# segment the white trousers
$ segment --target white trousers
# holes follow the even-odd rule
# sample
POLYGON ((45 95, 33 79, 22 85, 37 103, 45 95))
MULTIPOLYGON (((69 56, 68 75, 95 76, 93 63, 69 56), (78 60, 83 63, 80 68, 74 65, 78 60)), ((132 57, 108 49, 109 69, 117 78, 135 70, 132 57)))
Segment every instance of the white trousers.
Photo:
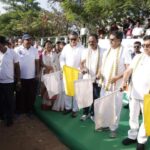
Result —
MULTIPOLYGON (((122 92, 117 92, 116 96, 115 97, 115 121, 113 125, 111 127, 110 125, 110 130, 113 131, 117 130, 119 124, 121 111, 122 109, 122 92)), ((100 97, 101 95, 101 97, 111 93, 112 92, 114 91, 107 91, 109 92, 105 91, 102 87, 101 92, 100 97)), ((108 109, 109 111, 109 108, 108 109)))
POLYGON ((78 110, 77 102, 75 98, 76 97, 73 97, 65 95, 65 109, 68 110, 72 109, 72 111, 77 112, 78 110))
POLYGON ((128 132, 128 138, 133 139, 137 139, 138 141, 138 143, 142 144, 146 143, 146 142, 148 138, 146 135, 145 128, 144 129, 144 124, 143 120, 139 129, 139 121, 140 109, 142 112, 142 116, 144 119, 143 114, 143 100, 138 100, 133 98, 129 100, 130 116, 129 120, 130 130, 128 132))

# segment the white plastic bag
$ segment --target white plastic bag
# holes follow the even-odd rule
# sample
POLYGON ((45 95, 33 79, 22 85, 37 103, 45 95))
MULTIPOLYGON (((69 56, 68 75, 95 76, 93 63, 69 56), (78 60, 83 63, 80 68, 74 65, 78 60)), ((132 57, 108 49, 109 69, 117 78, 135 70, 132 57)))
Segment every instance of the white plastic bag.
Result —
POLYGON ((48 93, 49 98, 51 98, 55 95, 59 94, 62 90, 62 85, 61 87, 62 82, 61 77, 61 72, 59 71, 57 72, 56 72, 48 74, 43 75, 43 81, 48 93))
POLYGON ((109 127, 113 125, 115 121, 115 96, 118 91, 119 93, 119 90, 117 90, 103 97, 96 99, 94 103, 94 110, 95 114, 94 118, 95 122, 95 128, 96 130, 102 127, 109 127))
POLYGON ((93 87, 92 80, 90 79, 80 79, 82 80, 78 80, 74 82, 75 88, 75 95, 77 102, 79 110, 80 109, 91 106, 91 105, 93 102, 93 87))

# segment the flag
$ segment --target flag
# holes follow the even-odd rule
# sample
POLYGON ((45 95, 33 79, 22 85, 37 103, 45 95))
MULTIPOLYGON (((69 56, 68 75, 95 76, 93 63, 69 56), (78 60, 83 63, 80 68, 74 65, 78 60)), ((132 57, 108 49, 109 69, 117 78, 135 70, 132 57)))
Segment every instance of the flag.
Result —
POLYGON ((93 84, 91 79, 80 79, 82 80, 78 80, 74 82, 75 88, 75 95, 78 106, 79 110, 80 109, 91 106, 93 102, 93 84))
POLYGON ((50 99, 55 95, 59 94, 61 91, 62 90, 61 87, 62 82, 61 81, 61 72, 59 71, 57 72, 56 72, 48 74, 43 75, 43 81, 48 93, 48 95, 50 99))
POLYGON ((146 135, 149 136, 150 136, 150 94, 146 94, 144 97, 144 124, 146 132, 146 135))
POLYGON ((115 90, 117 91, 112 92, 109 94, 100 98, 96 99, 94 103, 94 111, 95 115, 94 118, 95 124, 95 128, 96 130, 102 127, 109 127, 113 125, 115 121, 115 96, 119 90, 115 90))
POLYGON ((63 70, 63 76, 65 91, 66 95, 70 96, 74 96, 75 94, 74 85, 74 81, 77 80, 78 80, 79 72, 79 70, 75 68, 68 66, 64 65, 63 70))

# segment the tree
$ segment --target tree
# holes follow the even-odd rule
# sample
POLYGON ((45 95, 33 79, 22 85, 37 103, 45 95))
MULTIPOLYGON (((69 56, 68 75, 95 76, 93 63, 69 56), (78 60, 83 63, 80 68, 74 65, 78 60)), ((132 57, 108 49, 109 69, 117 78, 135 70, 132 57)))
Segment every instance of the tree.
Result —
POLYGON ((33 35, 39 37, 44 36, 49 36, 66 34, 67 30, 68 21, 66 19, 63 12, 59 11, 53 7, 53 11, 49 12, 40 8, 35 0, 10 0, 12 1, 6 0, 0 0, 2 2, 8 5, 7 6, 6 8, 8 11, 0 16, 0 23, 1 21, 0 28, 1 28, 0 33, 1 34, 8 36, 12 36, 11 35, 15 36, 22 35, 22 33, 27 32, 33 35))
MULTIPOLYGON (((12 12, 11 13, 15 18, 15 22, 13 23, 16 23, 17 29, 18 30, 23 30, 23 32, 29 32, 32 28, 31 24, 34 19, 34 18, 38 17, 38 12, 41 10, 39 6, 38 7, 39 3, 38 3, 34 0, 10 0, 12 1, 8 0, 1 0, 1 2, 5 3, 7 5, 6 9, 10 11, 8 12, 12 12)), ((11 23, 13 24, 12 20, 13 21, 14 21, 12 17, 11 23)))
POLYGON ((141 14, 147 17, 149 17, 148 16, 150 12, 150 0, 104 0, 58 0, 49 0, 50 4, 51 3, 59 2, 63 9, 66 17, 69 21, 76 22, 81 25, 81 24, 85 24, 89 26, 91 26, 91 28, 95 28, 95 26, 102 26, 107 25, 108 21, 108 20, 112 22, 120 22, 124 17, 131 16, 133 19, 141 16, 141 14))
POLYGON ((40 3, 36 2, 36 0, 0 0, 0 2, 1 2, 7 5, 5 9, 7 10, 18 11, 18 10, 23 12, 28 11, 32 9, 33 10, 40 10, 41 8, 40 9, 39 4, 40 3))

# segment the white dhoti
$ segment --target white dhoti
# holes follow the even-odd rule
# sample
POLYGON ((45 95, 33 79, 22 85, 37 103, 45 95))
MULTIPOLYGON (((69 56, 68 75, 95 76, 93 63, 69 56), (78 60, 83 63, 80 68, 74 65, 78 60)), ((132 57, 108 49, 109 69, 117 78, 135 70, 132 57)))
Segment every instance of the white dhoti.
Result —
MULTIPOLYGON (((123 73, 125 70, 125 64, 129 64, 130 60, 128 60, 128 56, 125 52, 123 47, 121 46, 115 49, 112 48, 107 51, 104 55, 104 57, 102 65, 102 69, 101 73, 103 77, 103 86, 101 90, 101 96, 103 96, 107 95, 107 94, 119 89, 121 85, 122 81, 121 76, 120 79, 115 82, 113 86, 111 83, 111 81, 114 77, 123 75, 123 73)), ((110 128, 111 131, 115 131, 118 128, 120 117, 122 106, 122 92, 117 92, 115 96, 115 103, 114 101, 115 108, 114 106, 115 112, 115 121, 113 125, 110 128)))
POLYGON ((65 95, 65 109, 67 110, 71 110, 71 108, 73 112, 77 112, 78 111, 78 107, 77 102, 74 95, 73 97, 65 95))

